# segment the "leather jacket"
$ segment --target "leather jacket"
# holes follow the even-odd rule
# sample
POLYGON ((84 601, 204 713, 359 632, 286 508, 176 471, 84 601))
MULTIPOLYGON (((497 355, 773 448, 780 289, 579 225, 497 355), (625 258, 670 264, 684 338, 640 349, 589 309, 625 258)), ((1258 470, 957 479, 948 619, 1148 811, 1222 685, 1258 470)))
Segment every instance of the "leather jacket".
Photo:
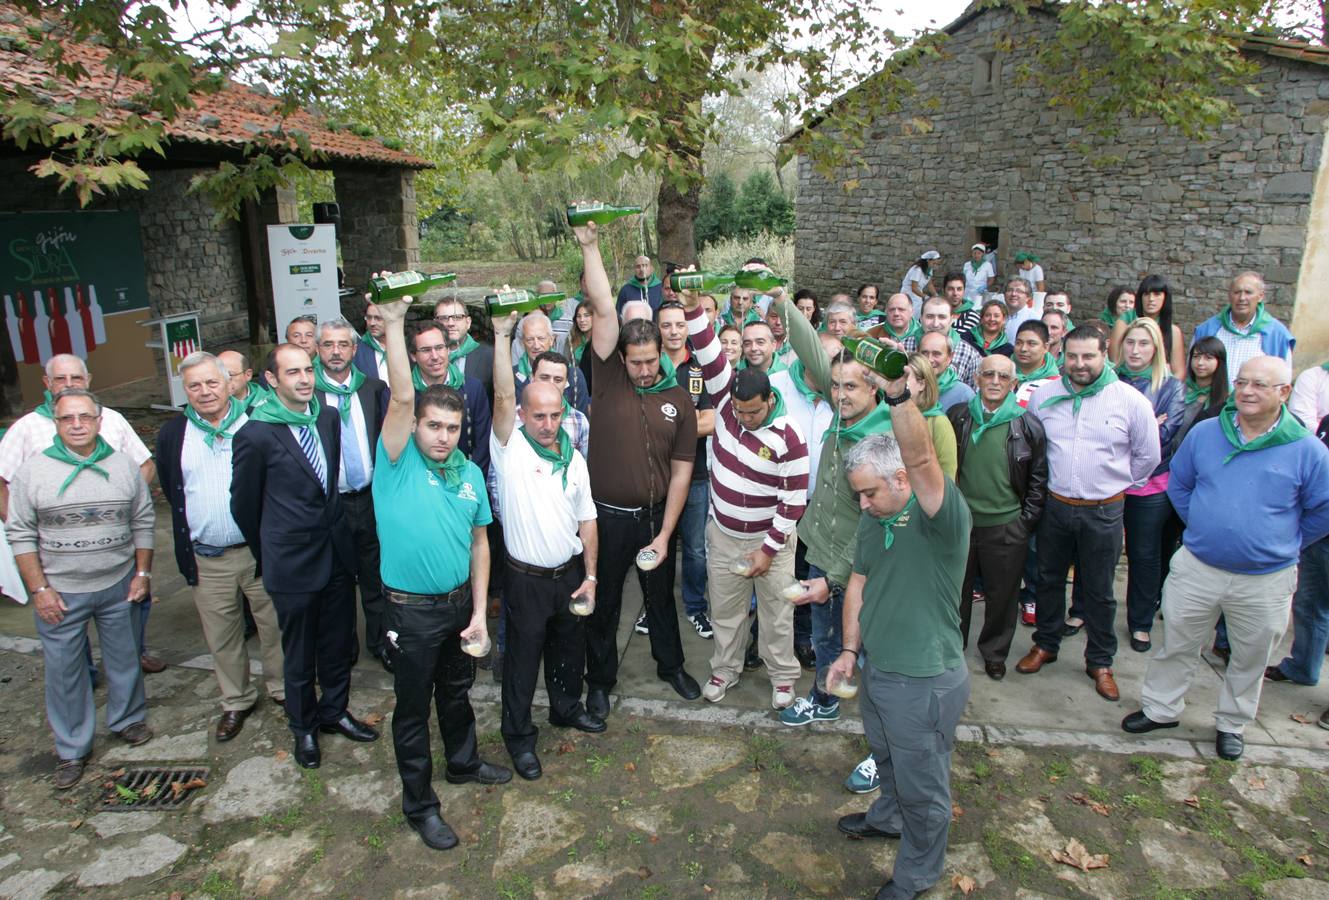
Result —
MULTIPOLYGON (((1045 433, 1041 421, 1026 413, 1011 421, 1006 445, 1010 485, 1023 504, 1019 519, 1027 533, 1033 534, 1041 518, 1047 497, 1048 471, 1045 433)), ((971 444, 971 437, 974 425, 968 404, 958 404, 946 412, 956 434, 957 446, 957 472, 963 467, 966 450, 971 444)))

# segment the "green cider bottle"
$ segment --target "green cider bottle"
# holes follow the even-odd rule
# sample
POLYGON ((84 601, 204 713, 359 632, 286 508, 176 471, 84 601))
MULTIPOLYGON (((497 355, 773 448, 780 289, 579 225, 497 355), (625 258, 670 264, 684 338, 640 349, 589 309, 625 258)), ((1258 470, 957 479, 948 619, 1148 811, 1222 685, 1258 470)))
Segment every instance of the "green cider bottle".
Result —
POLYGON ((431 274, 414 271, 402 271, 371 278, 369 288, 374 304, 392 301, 408 295, 413 296, 416 302, 421 302, 424 294, 433 289, 456 281, 458 275, 452 272, 431 274))
POLYGON ((571 227, 579 227, 594 221, 597 225, 604 225, 617 219, 630 215, 642 213, 642 208, 634 206, 614 206, 598 202, 569 205, 567 209, 567 219, 571 227))
POLYGON ((526 313, 534 311, 542 307, 560 302, 567 297, 566 292, 555 292, 539 294, 522 289, 499 290, 496 294, 486 296, 484 300, 487 311, 491 317, 500 318, 513 312, 526 313))
POLYGON ((908 362, 908 355, 901 351, 888 348, 874 340, 846 337, 841 339, 842 343, 851 353, 856 360, 888 380, 895 380, 903 374, 908 362))
POLYGON ((785 287, 788 283, 788 279, 781 278, 768 269, 759 270, 741 270, 733 276, 734 283, 739 287, 763 292, 778 287, 785 287))
POLYGON ((669 276, 670 288, 676 292, 683 291, 711 292, 724 291, 734 286, 736 278, 730 274, 704 271, 694 272, 675 272, 669 276))

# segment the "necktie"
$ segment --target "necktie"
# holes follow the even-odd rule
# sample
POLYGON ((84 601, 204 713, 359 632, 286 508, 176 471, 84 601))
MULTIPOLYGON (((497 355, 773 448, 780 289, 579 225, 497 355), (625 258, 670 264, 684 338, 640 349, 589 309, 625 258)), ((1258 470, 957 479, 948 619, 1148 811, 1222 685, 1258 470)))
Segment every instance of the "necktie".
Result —
POLYGON ((301 426, 299 441, 302 450, 313 468, 320 483, 326 488, 326 472, 323 459, 318 446, 318 437, 310 426, 301 426))
POLYGON ((357 491, 363 489, 368 481, 358 439, 354 425, 354 419, 353 415, 342 422, 341 429, 342 460, 344 465, 347 485, 349 490, 357 491))

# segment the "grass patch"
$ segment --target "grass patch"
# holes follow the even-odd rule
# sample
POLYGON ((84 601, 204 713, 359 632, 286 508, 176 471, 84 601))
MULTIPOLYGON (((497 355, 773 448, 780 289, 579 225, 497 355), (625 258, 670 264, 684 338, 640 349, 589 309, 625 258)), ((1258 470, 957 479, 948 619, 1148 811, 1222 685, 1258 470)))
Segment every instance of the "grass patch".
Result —
POLYGON ((1111 792, 1099 785, 1090 785, 1086 787, 1085 793, 1091 800, 1101 803, 1108 803, 1112 798, 1111 792))
POLYGON ((1061 757, 1057 757, 1047 762, 1044 766, 1043 772, 1049 781, 1055 782, 1066 778, 1071 775, 1073 770, 1069 761, 1061 757))
POLYGON ((990 778, 993 772, 992 766, 985 760, 980 759, 975 762, 972 770, 975 778, 981 781, 990 778))
POLYGON ((310 769, 301 769, 307 801, 316 802, 321 801, 327 791, 320 773, 316 770, 310 769))
POLYGON ((229 900, 229 898, 237 898, 241 895, 239 889, 235 882, 222 876, 216 870, 208 873, 199 886, 200 891, 211 895, 219 900, 229 900))
POLYGON ((1137 779, 1143 783, 1153 786, 1161 784, 1163 777, 1162 767, 1158 760, 1147 756, 1139 756, 1130 758, 1130 766, 1137 779))
POLYGON ((1252 867, 1235 879, 1236 883, 1259 895, 1263 882, 1291 878, 1305 878, 1305 872, 1301 866, 1294 862, 1276 859, 1264 851, 1250 845, 1239 848, 1239 852, 1244 861, 1252 867))
POLYGON ((534 884, 528 876, 519 873, 502 878, 496 886, 499 892, 499 896, 505 900, 524 900, 534 897, 534 884))
POLYGON ((1024 878, 1038 870, 1038 864, 1033 855, 1017 843, 1001 834, 998 830, 990 828, 985 830, 982 837, 983 845, 994 871, 1000 876, 1013 879, 1018 883, 1024 878))
POLYGON ((587 764, 593 777, 598 775, 613 762, 612 754, 607 753, 602 755, 591 755, 587 760, 587 764))
POLYGON ((779 753, 782 748, 782 742, 772 737, 762 734, 754 734, 750 740, 747 757, 751 769, 757 771, 770 770, 782 773, 786 771, 783 761, 779 758, 779 753))
POLYGON ((1163 819, 1167 818, 1168 808, 1161 800, 1155 797, 1133 793, 1128 793, 1122 797, 1123 804, 1136 811, 1151 817, 1163 819))

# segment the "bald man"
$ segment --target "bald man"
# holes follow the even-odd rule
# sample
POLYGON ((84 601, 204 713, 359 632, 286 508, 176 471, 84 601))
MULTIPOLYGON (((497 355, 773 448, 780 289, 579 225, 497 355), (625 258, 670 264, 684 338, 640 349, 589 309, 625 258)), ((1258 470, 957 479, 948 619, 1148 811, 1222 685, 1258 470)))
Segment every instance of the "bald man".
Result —
MULTIPOLYGON (((1260 273, 1249 271, 1239 274, 1231 280, 1228 292, 1229 304, 1224 310, 1197 326, 1191 344, 1204 337, 1215 336, 1223 343, 1227 353, 1227 368, 1230 386, 1244 362, 1257 356, 1266 355, 1282 359, 1290 364, 1296 341, 1285 325, 1270 315, 1265 308, 1266 285, 1260 273)), ((1312 428, 1317 422, 1306 422, 1312 428)))
POLYGON ((655 274, 653 266, 649 257, 643 255, 637 257, 634 262, 634 276, 623 285, 618 293, 616 305, 618 312, 622 314, 624 305, 631 301, 641 301, 649 304, 650 310, 643 318, 653 319, 656 311, 663 300, 661 281, 655 274))

